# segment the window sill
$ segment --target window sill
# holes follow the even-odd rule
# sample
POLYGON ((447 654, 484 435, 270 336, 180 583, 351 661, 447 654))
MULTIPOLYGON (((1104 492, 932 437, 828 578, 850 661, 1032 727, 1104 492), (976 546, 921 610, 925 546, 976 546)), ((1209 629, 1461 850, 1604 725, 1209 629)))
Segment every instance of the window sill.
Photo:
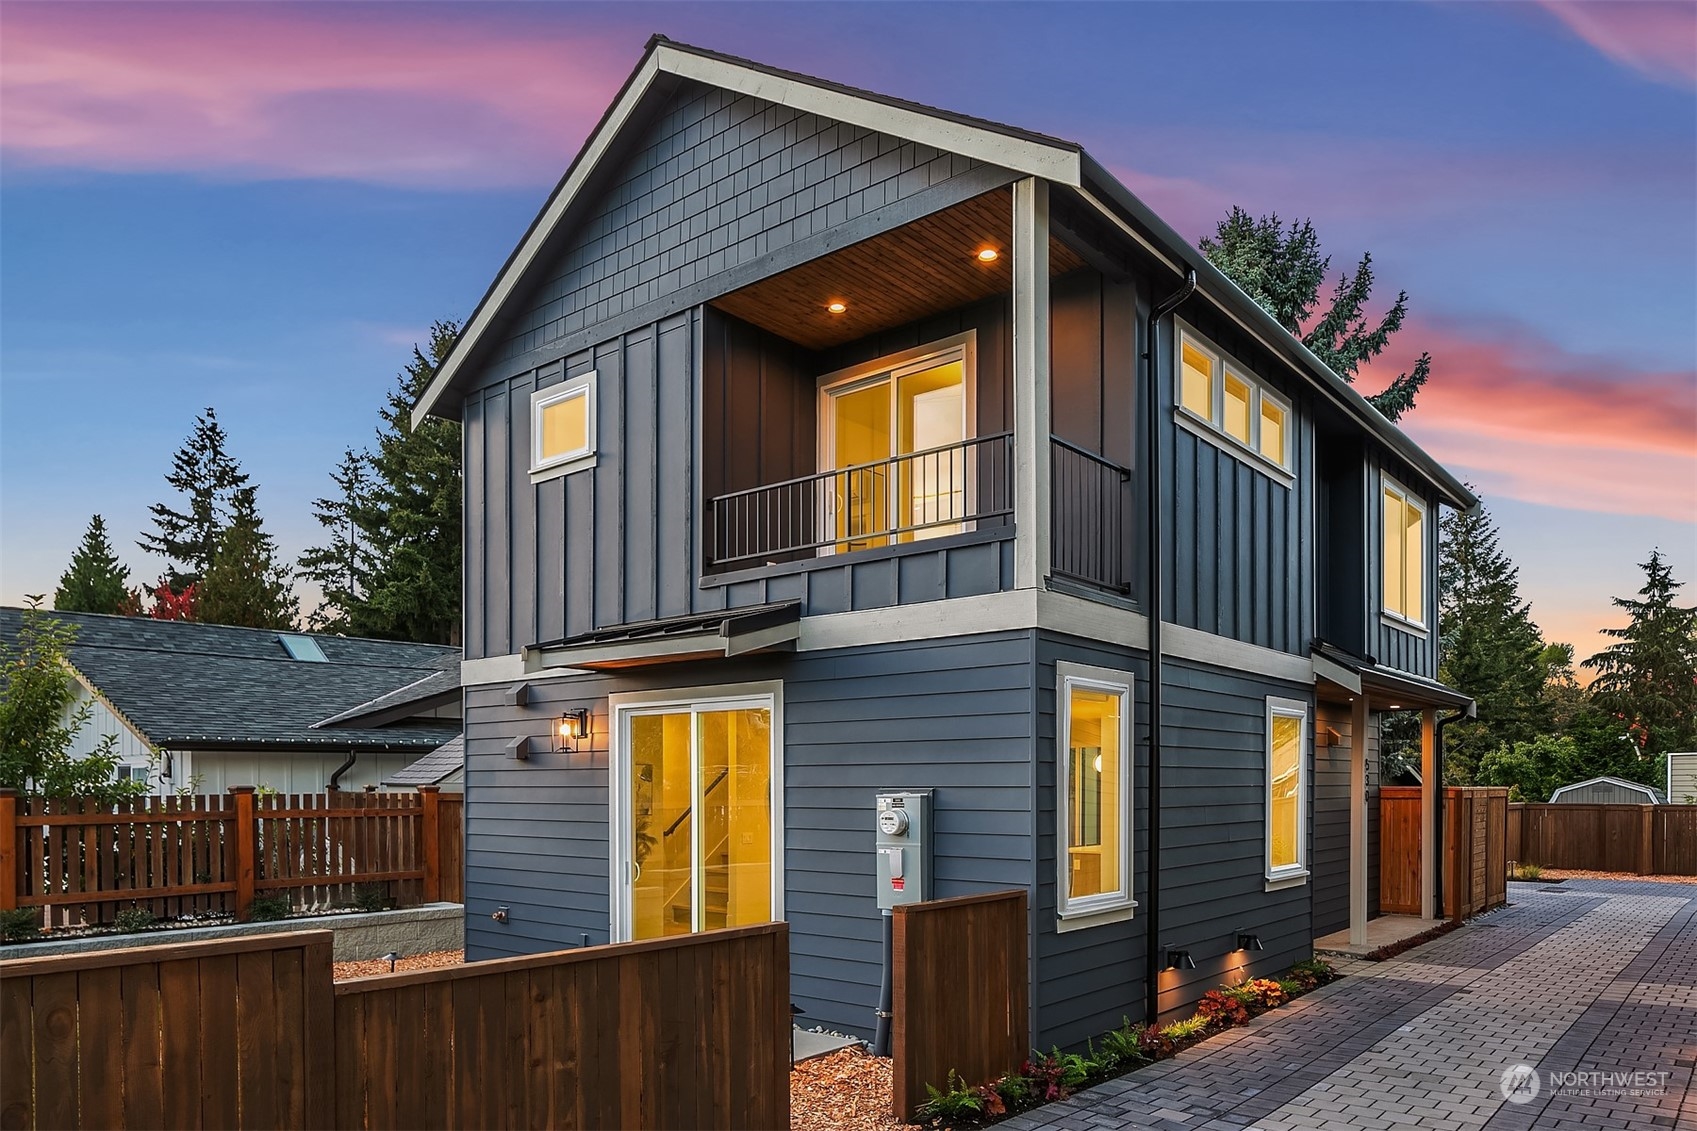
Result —
POLYGON ((1133 920, 1137 905, 1136 900, 1116 907, 1080 912, 1069 912, 1056 915, 1056 933, 1064 933, 1133 920))
POLYGON ((1305 886, 1308 882, 1310 874, 1308 870, 1304 869, 1300 871, 1286 872, 1267 876, 1264 890, 1270 892, 1305 886))
POLYGON ((1382 610, 1380 619, 1382 624, 1421 639, 1427 639, 1429 635, 1428 629, 1424 626, 1416 623, 1387 610, 1382 610))
POLYGON ((1294 473, 1215 428, 1211 421, 1205 420, 1183 406, 1178 406, 1173 409, 1175 422, 1181 427, 1287 488, 1293 487, 1295 480, 1294 473))
POLYGON ((591 452, 584 455, 540 468, 531 470, 529 474, 530 482, 536 484, 594 467, 596 463, 596 453, 591 452))

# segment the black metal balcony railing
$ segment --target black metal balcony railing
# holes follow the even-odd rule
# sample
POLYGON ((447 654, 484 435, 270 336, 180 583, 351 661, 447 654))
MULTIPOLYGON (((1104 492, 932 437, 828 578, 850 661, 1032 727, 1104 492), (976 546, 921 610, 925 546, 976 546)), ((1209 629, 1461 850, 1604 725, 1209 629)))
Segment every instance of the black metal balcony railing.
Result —
POLYGON ((1013 514, 1012 434, 1004 432, 839 470, 829 471, 719 496, 708 501, 706 552, 709 566, 792 558, 812 552, 831 553, 880 547, 964 531, 972 524, 1013 514))
POLYGON ((1056 575, 1123 593, 1130 591, 1128 529, 1130 506, 1130 470, 1057 437, 1051 439, 1051 571, 1056 575))

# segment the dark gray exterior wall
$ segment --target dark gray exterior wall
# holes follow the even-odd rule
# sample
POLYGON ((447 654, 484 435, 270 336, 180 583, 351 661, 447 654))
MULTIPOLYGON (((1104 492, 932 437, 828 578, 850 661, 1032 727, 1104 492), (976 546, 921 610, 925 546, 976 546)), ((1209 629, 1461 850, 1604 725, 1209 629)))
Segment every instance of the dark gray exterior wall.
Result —
POLYGON ((501 358, 522 358, 577 333, 625 316, 808 239, 818 237, 980 167, 974 160, 717 88, 684 81, 604 187, 540 281, 513 304, 503 323, 501 358))
POLYGON ((609 940, 608 695, 616 692, 783 680, 784 742, 785 901, 792 941, 792 995, 811 1023, 870 1036, 880 963, 880 924, 873 891, 874 794, 888 788, 934 788, 935 795, 935 869, 938 897, 1027 886, 1031 878, 1032 644, 1028 631, 703 664, 534 682, 529 707, 506 707, 503 686, 472 687, 466 695, 467 958, 481 959, 609 940), (525 763, 506 758, 506 742, 519 735, 540 736, 563 707, 583 705, 592 712, 593 751, 572 755, 535 754, 525 763), (512 909, 508 923, 496 924, 488 915, 499 904, 512 909))
MULTIPOLYGON (((1316 747, 1313 819, 1313 863, 1311 879, 1314 935, 1319 937, 1349 927, 1349 812, 1352 727, 1350 708, 1345 704, 1319 703, 1316 714, 1316 734, 1328 727, 1340 736, 1330 746, 1316 747)), ((1368 916, 1379 914, 1379 772, 1377 736, 1378 716, 1373 715, 1367 755, 1368 916)))
POLYGON ((1439 510, 1435 495, 1423 490, 1418 479, 1405 466, 1388 455, 1370 451, 1367 462, 1366 521, 1368 616, 1368 651, 1381 665, 1433 679, 1437 678, 1438 570, 1439 510), (1422 497, 1427 507, 1424 572, 1425 633, 1407 630, 1386 623, 1381 614, 1383 607, 1383 513, 1382 476, 1388 474, 1404 488, 1422 497))

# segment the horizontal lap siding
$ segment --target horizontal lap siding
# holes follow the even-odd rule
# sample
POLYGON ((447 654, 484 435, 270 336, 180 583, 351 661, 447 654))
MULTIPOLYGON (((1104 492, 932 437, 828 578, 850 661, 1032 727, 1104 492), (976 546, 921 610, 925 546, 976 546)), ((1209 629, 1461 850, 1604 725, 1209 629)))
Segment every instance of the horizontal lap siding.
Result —
POLYGON ((1283 366, 1237 329, 1201 312, 1193 301, 1181 314, 1198 332, 1246 366, 1254 376, 1291 401, 1290 438, 1294 481, 1288 486, 1174 422, 1172 368, 1174 337, 1170 327, 1162 330, 1160 399, 1168 480, 1165 485, 1164 547, 1169 618, 1182 625, 1289 653, 1306 654, 1313 634, 1313 512, 1312 489, 1313 432, 1307 392, 1283 377, 1283 366))
POLYGON ((977 167, 972 159, 724 90, 685 82, 661 111, 570 236, 542 282, 516 303, 506 325, 505 357, 521 355, 674 294, 708 278, 875 211, 977 167))
POLYGON ((873 795, 884 789, 935 788, 935 895, 946 896, 1028 885, 1030 873, 1031 642, 1028 633, 1012 632, 942 641, 658 669, 533 683, 530 707, 508 708, 501 687, 471 688, 467 695, 467 949, 473 959, 539 951, 609 938, 607 695, 627 691, 782 679, 785 717, 786 916, 792 927, 792 996, 813 1023, 870 1036, 879 974, 880 924, 873 888, 873 795), (505 757, 506 740, 521 734, 540 735, 562 708, 578 704, 591 709, 594 754, 535 754, 523 764, 505 757), (488 915, 499 904, 512 908, 508 924, 495 924, 488 915))
POLYGON ((1134 685, 1133 748, 1134 767, 1133 898, 1147 907, 1148 661, 1145 653, 1043 632, 1037 646, 1037 836, 1035 917, 1037 977, 1034 1006, 1037 1047, 1075 1046, 1142 1013, 1145 923, 1140 919, 1061 933, 1056 930, 1057 883, 1057 754, 1060 724, 1057 716, 1056 663, 1061 661, 1132 672, 1134 685))
POLYGON ((1309 688, 1168 658, 1166 665, 1162 767, 1161 942, 1189 949, 1198 968, 1161 975, 1162 1014, 1185 1011, 1203 991, 1244 975, 1268 977, 1311 955, 1310 893, 1305 886, 1267 893, 1264 889, 1266 810, 1265 699, 1270 696, 1309 700, 1309 688), (1251 956, 1233 951, 1238 930, 1258 932, 1266 950, 1251 956))

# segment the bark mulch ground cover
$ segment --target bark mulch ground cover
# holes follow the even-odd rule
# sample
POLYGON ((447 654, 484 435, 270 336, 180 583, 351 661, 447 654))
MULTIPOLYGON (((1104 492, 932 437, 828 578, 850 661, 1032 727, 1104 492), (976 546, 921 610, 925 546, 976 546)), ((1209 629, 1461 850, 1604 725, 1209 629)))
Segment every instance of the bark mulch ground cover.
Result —
MULTIPOLYGON (((464 950, 453 950, 405 956, 397 960, 394 972, 403 972, 459 965, 464 962, 464 950)), ((380 959, 336 962, 333 966, 335 980, 340 981, 390 972, 388 960, 380 959)))
POLYGON ((1691 884, 1697 881, 1697 877, 1685 875, 1657 874, 1642 875, 1631 873, 1543 868, 1540 879, 1544 881, 1563 879, 1615 880, 1683 884, 1691 884))
POLYGON ((891 1059, 873 1056, 857 1045, 799 1063, 791 1070, 791 1131, 890 1131, 908 1126, 892 1115, 892 1090, 891 1059))

